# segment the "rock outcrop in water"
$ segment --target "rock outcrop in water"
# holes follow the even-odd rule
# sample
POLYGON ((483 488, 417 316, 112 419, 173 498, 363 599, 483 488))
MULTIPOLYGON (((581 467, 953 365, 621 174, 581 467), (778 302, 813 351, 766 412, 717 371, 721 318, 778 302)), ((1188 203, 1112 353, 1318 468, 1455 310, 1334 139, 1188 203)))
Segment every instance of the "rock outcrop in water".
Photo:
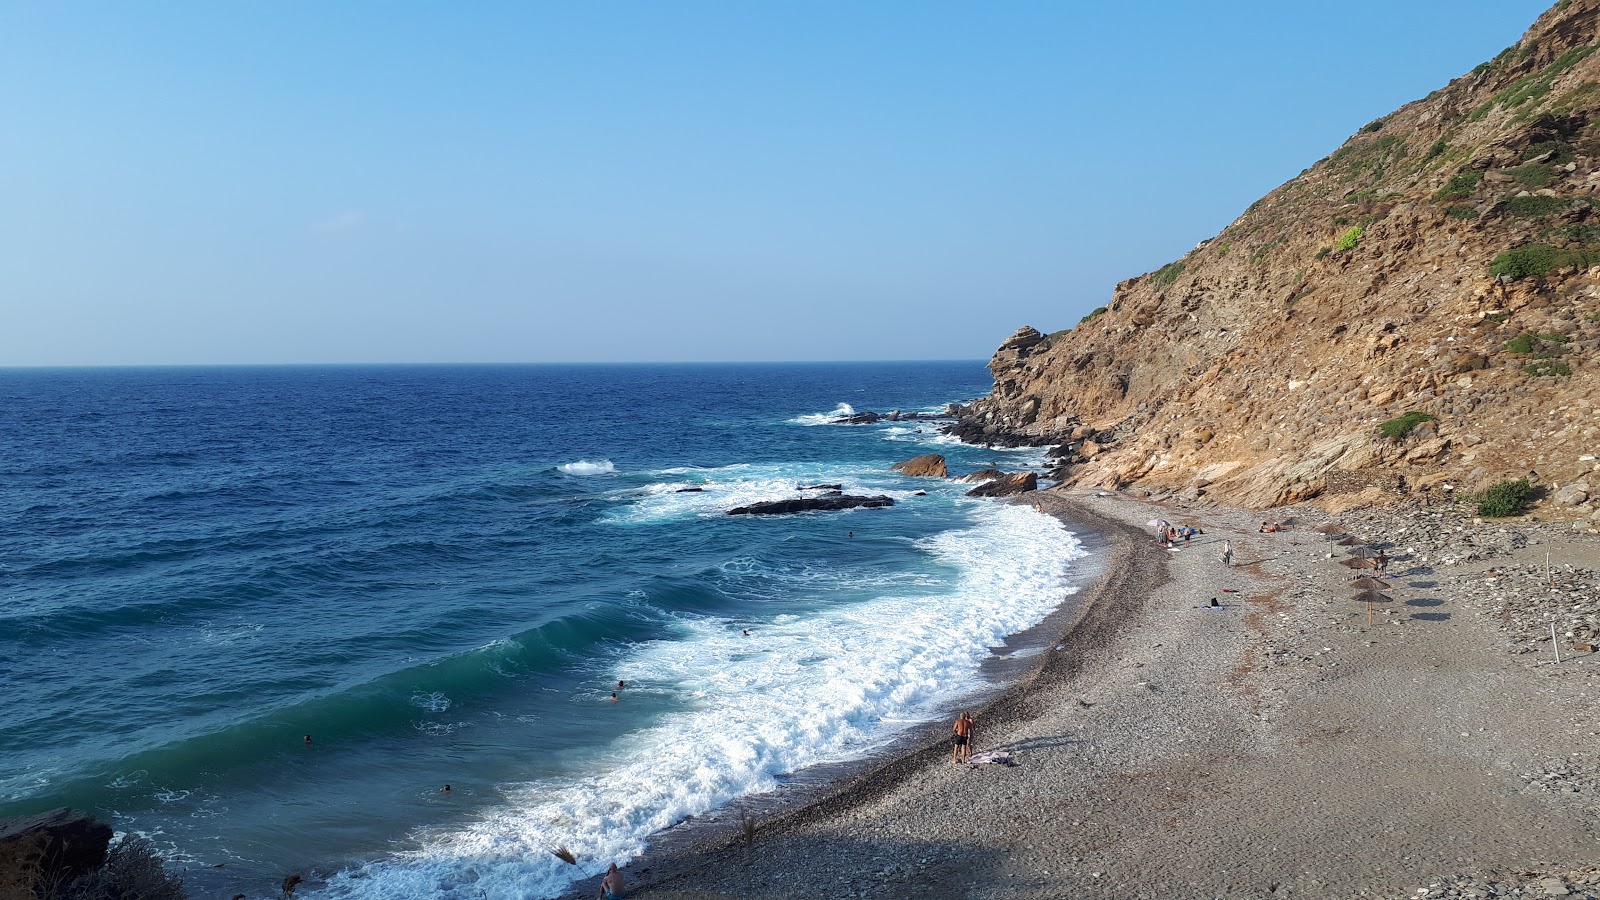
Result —
POLYGON ((1005 497, 1037 490, 1037 474, 1032 472, 1002 474, 998 477, 986 481, 967 492, 967 496, 976 497, 1005 497))
MULTIPOLYGON (((961 409, 951 432, 969 441, 997 445, 1058 444, 1056 475, 1082 486, 1135 486, 1265 508, 1334 492, 1478 490, 1499 479, 1528 476, 1554 493, 1594 472, 1600 425, 1600 53, 1600 0, 1565 0, 1544 14, 1518 43, 1439 90, 1367 125, 1336 151, 1258 201, 1222 232, 1166 266, 1118 285, 1110 301, 1071 328, 1046 334, 1025 326, 1001 345, 991 361, 993 393, 961 409)), ((1600 517, 1587 493, 1568 512, 1600 517)))
POLYGON ((893 498, 885 496, 866 496, 836 495, 831 496, 807 497, 757 503, 729 510, 729 515, 767 515, 788 514, 812 511, 835 511, 862 507, 873 508, 894 506, 893 498))
POLYGON ((938 454, 927 454, 894 464, 891 468, 905 475, 915 477, 947 477, 948 473, 945 457, 938 454))

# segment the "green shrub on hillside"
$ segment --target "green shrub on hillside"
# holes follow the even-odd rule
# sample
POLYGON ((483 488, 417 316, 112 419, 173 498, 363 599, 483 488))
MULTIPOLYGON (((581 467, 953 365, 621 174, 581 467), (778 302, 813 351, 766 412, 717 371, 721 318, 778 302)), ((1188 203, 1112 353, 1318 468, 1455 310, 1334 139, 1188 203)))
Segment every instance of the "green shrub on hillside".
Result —
POLYGON ((1526 506, 1532 487, 1527 477, 1513 481, 1507 480, 1493 485, 1478 498, 1477 515, 1484 517, 1507 517, 1520 515, 1526 506))
POLYGON ((1384 119, 1380 118, 1369 123, 1361 129, 1361 133, 1373 133, 1382 129, 1385 123, 1384 119))
POLYGON ((1163 266, 1150 276, 1152 284, 1158 288, 1163 288, 1172 284, 1182 273, 1186 264, 1180 261, 1163 266))
POLYGON ((1528 195, 1508 198, 1502 207, 1507 214, 1521 217, 1539 219, 1568 208, 1572 202, 1569 198, 1528 195))
POLYGON ((1558 333, 1541 333, 1529 331, 1505 342, 1503 346, 1506 351, 1521 355, 1534 355, 1540 358, 1561 355, 1566 344, 1572 339, 1568 336, 1558 333))
POLYGON ((1600 244, 1600 224, 1586 223, 1575 223, 1554 228, 1546 232, 1547 236, 1557 240, 1574 242, 1584 244, 1600 244))
POLYGON ((1379 427, 1380 432, 1387 438, 1394 440, 1402 439, 1423 422, 1436 421, 1435 417, 1427 413, 1419 411, 1410 411, 1399 417, 1383 422, 1379 427))
POLYGON ((1092 310, 1081 318, 1078 324, 1081 325, 1107 312, 1108 308, 1103 305, 1092 310))
POLYGON ((1525 364, 1521 369, 1528 375, 1539 377, 1566 377, 1572 374, 1571 367, 1565 362, 1555 359, 1541 359, 1525 364))
POLYGON ((1342 252, 1350 250, 1356 247, 1360 239, 1364 233, 1364 228, 1358 226, 1354 226, 1347 230, 1339 237, 1334 246, 1334 250, 1338 252, 1342 252))
POLYGON ((1564 164, 1572 161, 1575 157, 1575 150, 1571 145, 1560 141, 1548 141, 1532 145, 1523 152, 1522 159, 1529 160, 1548 152, 1554 154, 1547 162, 1551 164, 1564 164))
POLYGON ((1433 196, 1434 201, 1445 201, 1465 199, 1471 196, 1484 176, 1482 171, 1473 170, 1461 172, 1452 177, 1450 181, 1433 196))
POLYGON ((1446 216, 1450 218, 1459 219, 1471 219, 1476 217, 1477 211, 1475 207, 1468 205, 1455 204, 1448 207, 1444 210, 1446 216))
POLYGON ((1542 277, 1557 267, 1558 251, 1549 244, 1537 243, 1507 250, 1496 256, 1490 265, 1490 273, 1494 276, 1507 276, 1514 279, 1529 277, 1542 277))
POLYGON ((1440 137, 1430 148, 1425 157, 1425 161, 1430 161, 1444 154, 1448 148, 1449 144, 1444 137, 1440 137))
POLYGON ((1554 179, 1554 174, 1552 169, 1549 165, 1541 163, 1528 163, 1509 170, 1507 173, 1519 184, 1531 190, 1547 187, 1554 179))
POLYGON ((1548 244, 1537 243, 1507 250, 1496 256, 1490 265, 1490 273, 1494 276, 1507 276, 1514 279, 1529 277, 1543 277, 1556 267, 1558 251, 1548 244))
POLYGON ((1515 108, 1532 101, 1541 99, 1550 92, 1555 78, 1594 52, 1600 45, 1589 45, 1568 50, 1542 70, 1525 76, 1494 95, 1489 102, 1509 108, 1515 108))

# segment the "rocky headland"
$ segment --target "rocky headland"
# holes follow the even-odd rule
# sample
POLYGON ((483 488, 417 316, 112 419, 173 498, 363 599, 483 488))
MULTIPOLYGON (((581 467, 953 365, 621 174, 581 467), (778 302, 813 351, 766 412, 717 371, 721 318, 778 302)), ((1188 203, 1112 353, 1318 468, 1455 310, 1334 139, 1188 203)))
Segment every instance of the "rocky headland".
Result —
POLYGON ((1001 345, 990 364, 996 384, 991 394, 957 410, 956 435, 986 444, 1058 444, 1056 476, 1082 487, 1129 487, 1260 508, 1325 496, 1478 491, 1502 479, 1528 477, 1567 518, 1600 518, 1600 416, 1600 54, 1600 0, 1562 0, 1537 20, 1519 42, 1424 98, 1365 125, 1338 149, 1250 206, 1236 221, 1177 260, 1118 285, 1108 302, 1071 327, 1045 333, 1026 326, 1001 345))

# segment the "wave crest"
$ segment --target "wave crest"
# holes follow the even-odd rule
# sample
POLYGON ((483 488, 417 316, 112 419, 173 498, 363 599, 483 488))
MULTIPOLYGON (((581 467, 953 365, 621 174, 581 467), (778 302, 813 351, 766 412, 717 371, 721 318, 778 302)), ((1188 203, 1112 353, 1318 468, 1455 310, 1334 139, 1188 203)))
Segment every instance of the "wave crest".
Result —
POLYGON ((595 461, 579 460, 557 466, 558 470, 568 475, 585 476, 615 474, 616 470, 614 464, 609 460, 599 460, 595 461))
POLYGON ((854 415, 856 411, 850 404, 841 401, 832 412, 822 413, 816 413, 801 415, 789 420, 790 424, 811 425, 824 425, 829 424, 837 418, 854 415))

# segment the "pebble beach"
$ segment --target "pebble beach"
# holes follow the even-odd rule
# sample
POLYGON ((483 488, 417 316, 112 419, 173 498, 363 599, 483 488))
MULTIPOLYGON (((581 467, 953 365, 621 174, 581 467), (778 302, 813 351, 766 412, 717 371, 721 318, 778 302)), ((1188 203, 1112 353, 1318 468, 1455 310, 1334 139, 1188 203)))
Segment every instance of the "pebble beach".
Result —
MULTIPOLYGON (((1159 504, 1115 494, 1046 491, 1024 500, 1107 542, 1106 569, 1078 600, 1072 622, 1030 675, 977 711, 977 750, 1009 753, 1012 765, 954 765, 943 731, 930 728, 920 746, 868 767, 797 810, 706 831, 691 845, 643 857, 626 871, 634 896, 678 900, 744 897, 1113 898, 1310 897, 1600 897, 1600 653, 1592 652, 1600 619, 1600 537, 1555 524, 1480 522, 1464 506, 1372 508, 1335 515, 1309 507, 1274 510, 1283 532, 1258 534, 1261 513, 1210 506, 1159 504), (1368 605, 1352 600, 1352 543, 1336 537, 1349 534, 1388 555, 1388 601, 1368 605), (1189 545, 1171 553, 1143 525, 1154 516, 1204 529, 1189 545), (1221 559, 1224 540, 1234 549, 1231 566, 1221 559)), ((593 896, 585 882, 571 896, 593 896)))

